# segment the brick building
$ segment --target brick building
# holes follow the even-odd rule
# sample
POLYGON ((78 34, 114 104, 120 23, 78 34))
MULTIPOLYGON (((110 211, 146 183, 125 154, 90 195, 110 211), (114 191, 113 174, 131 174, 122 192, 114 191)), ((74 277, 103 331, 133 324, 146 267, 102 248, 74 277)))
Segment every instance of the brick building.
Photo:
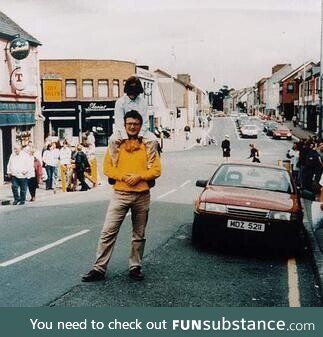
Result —
POLYGON ((14 143, 19 143, 25 145, 29 140, 33 140, 37 146, 41 146, 43 141, 43 120, 40 110, 40 92, 39 79, 38 56, 38 47, 42 44, 31 35, 25 31, 7 16, 0 11, 0 183, 7 179, 6 172, 7 165, 12 149, 14 143))
POLYGON ((42 88, 42 110, 43 114, 46 118, 45 123, 45 135, 57 136, 61 140, 66 138, 75 143, 81 138, 81 134, 86 131, 93 131, 96 138, 96 145, 107 145, 107 138, 111 135, 114 116, 114 108, 116 100, 125 93, 123 91, 125 80, 136 73, 136 67, 134 63, 126 61, 110 60, 58 59, 60 60, 40 60, 40 73, 42 88))

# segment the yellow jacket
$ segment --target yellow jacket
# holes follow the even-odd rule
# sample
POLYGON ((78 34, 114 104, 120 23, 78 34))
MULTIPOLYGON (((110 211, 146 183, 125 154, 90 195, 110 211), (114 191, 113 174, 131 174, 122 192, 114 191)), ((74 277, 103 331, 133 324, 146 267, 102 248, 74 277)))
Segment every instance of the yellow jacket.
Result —
POLYGON ((119 149, 119 157, 117 167, 113 167, 111 158, 108 149, 106 152, 103 164, 103 173, 108 177, 116 180, 114 187, 115 190, 121 191, 142 192, 150 189, 149 188, 147 181, 158 178, 161 174, 161 165, 159 156, 157 154, 152 166, 149 170, 147 167, 147 154, 145 145, 135 140, 127 140, 122 142, 119 149), (130 173, 140 175, 142 179, 139 183, 133 186, 128 185, 124 180, 129 172, 130 173))

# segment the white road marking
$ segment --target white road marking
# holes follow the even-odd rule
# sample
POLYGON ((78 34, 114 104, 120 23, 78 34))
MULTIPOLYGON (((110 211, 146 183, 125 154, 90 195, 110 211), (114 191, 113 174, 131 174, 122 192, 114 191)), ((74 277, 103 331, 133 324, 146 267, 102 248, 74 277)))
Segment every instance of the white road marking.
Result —
POLYGON ((289 291, 288 295, 289 301, 289 307, 300 307, 300 297, 299 290, 298 275, 296 261, 293 257, 292 259, 289 259, 287 264, 288 268, 288 283, 289 291))
POLYGON ((186 181, 180 185, 180 189, 181 188, 185 186, 191 182, 191 180, 188 180, 186 181))
POLYGON ((86 229, 88 230, 83 230, 79 232, 61 239, 56 241, 52 243, 27 253, 15 258, 7 261, 0 264, 0 267, 5 267, 16 263, 35 255, 45 251, 49 249, 59 245, 67 241, 82 235, 85 234, 91 230, 86 229))
POLYGON ((156 200, 162 199, 163 198, 168 195, 177 191, 177 189, 173 189, 169 191, 157 197, 156 196, 156 200))

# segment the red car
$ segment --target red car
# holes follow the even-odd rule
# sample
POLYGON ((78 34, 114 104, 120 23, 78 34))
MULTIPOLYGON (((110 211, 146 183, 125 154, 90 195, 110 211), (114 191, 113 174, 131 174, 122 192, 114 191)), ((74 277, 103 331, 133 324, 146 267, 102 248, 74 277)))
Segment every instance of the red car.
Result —
POLYGON ((282 125, 279 125, 277 129, 273 130, 272 135, 274 139, 286 139, 291 140, 292 138, 292 134, 289 128, 286 127, 282 125))
POLYGON ((195 202, 194 219, 192 230, 192 240, 195 245, 221 245, 227 242, 238 242, 246 244, 247 246, 269 244, 275 248, 277 244, 282 248, 288 246, 288 251, 298 252, 302 246, 303 222, 303 213, 299 195, 288 171, 284 167, 247 163, 236 163, 232 162, 221 164, 209 180, 197 180, 196 185, 204 188, 195 202))

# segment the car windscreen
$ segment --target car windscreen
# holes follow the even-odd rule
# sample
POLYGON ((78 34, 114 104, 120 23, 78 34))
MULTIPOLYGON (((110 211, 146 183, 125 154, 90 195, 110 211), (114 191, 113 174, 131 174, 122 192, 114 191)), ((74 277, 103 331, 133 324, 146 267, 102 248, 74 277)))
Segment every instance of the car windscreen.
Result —
POLYGON ((280 169, 256 166, 223 164, 216 172, 210 181, 210 185, 227 186, 231 186, 243 188, 247 188, 280 192, 287 193, 293 193, 293 186, 290 179, 290 176, 287 171, 280 169))

